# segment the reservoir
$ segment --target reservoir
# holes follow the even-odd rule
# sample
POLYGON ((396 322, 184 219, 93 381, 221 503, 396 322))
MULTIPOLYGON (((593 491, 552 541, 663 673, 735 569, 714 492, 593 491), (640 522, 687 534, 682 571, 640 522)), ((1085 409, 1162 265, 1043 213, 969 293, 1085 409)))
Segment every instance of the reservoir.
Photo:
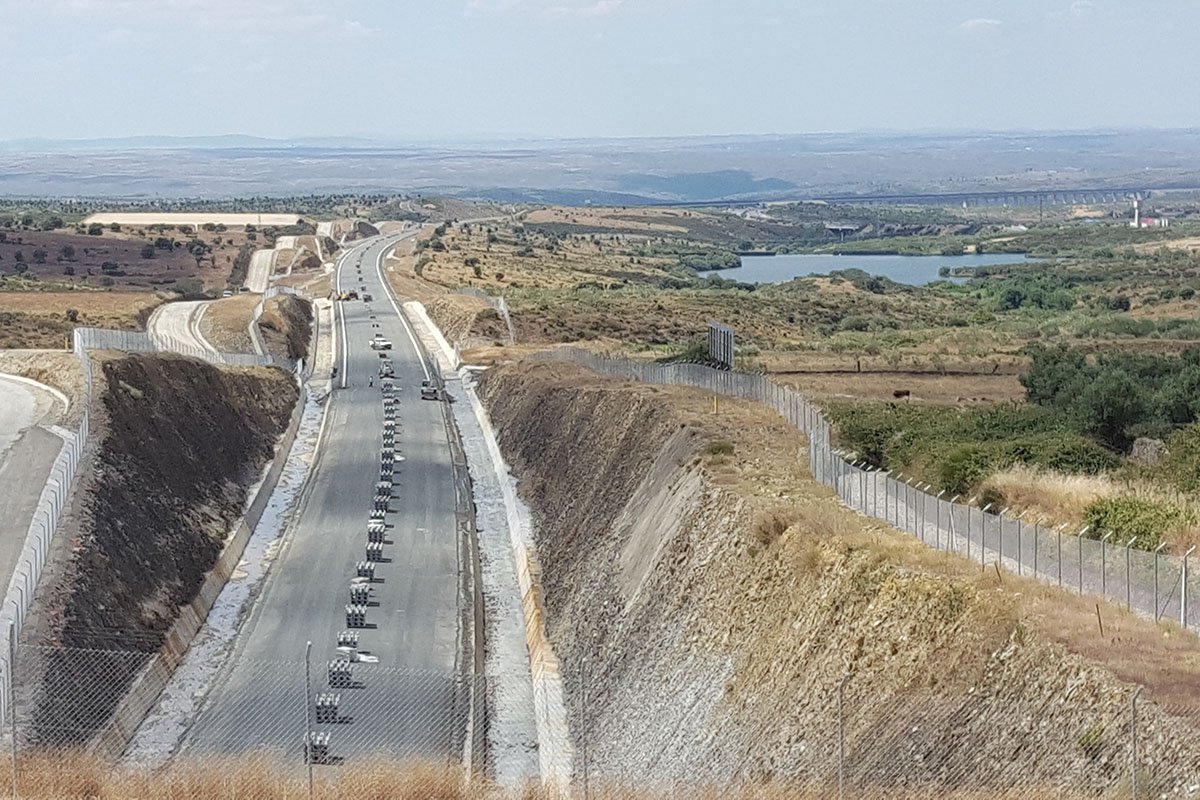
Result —
POLYGON ((749 283, 781 283, 800 277, 823 275, 840 270, 859 269, 870 274, 888 278, 898 283, 920 286, 939 280, 939 268, 944 267, 958 268, 1018 264, 1029 260, 1024 254, 995 254, 939 256, 857 255, 802 254, 801 255, 745 256, 741 258, 742 267, 701 273, 701 277, 711 274, 726 279, 749 283))

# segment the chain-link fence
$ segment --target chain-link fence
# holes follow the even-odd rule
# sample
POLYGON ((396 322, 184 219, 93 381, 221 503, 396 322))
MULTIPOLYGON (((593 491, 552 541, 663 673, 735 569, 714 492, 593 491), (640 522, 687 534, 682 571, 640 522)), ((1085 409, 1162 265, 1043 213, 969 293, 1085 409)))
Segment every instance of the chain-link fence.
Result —
POLYGON ((482 300, 498 313, 506 326, 509 346, 516 343, 516 335, 505 297, 494 296, 476 287, 465 287, 458 290, 458 294, 474 297, 482 300))
POLYGON ((170 335, 154 335, 141 331, 123 331, 81 327, 74 330, 74 350, 78 356, 89 350, 116 350, 130 352, 170 352, 197 358, 213 364, 233 366, 266 366, 277 365, 292 369, 291 363, 281 364, 274 357, 267 355, 236 353, 226 353, 211 349, 197 347, 170 335))
POLYGON ((865 515, 886 522, 917 537, 930 546, 953 552, 1076 591, 1104 596, 1148 618, 1173 621, 1186 628, 1200 631, 1200 579, 1191 556, 1137 550, 1121 531, 1104 532, 1064 531, 989 506, 979 507, 972 498, 936 496, 911 478, 874 470, 864 463, 852 463, 832 445, 832 427, 815 405, 796 391, 775 383, 766 375, 714 370, 698 364, 666 364, 609 357, 576 347, 562 347, 530 355, 531 360, 575 362, 606 375, 656 384, 689 386, 770 406, 810 438, 809 465, 815 479, 833 487, 846 504, 865 515))
POLYGON ((696 715, 694 726, 671 731, 667 749, 646 747, 646 731, 627 726, 600 702, 589 708, 588 692, 570 687, 577 707, 573 763, 552 771, 570 778, 558 786, 530 774, 531 789, 492 786, 483 725, 470 729, 468 693, 488 691, 481 678, 475 687, 451 674, 391 668, 346 655, 238 665, 246 680, 217 682, 168 766, 146 772, 135 762, 116 766, 96 751, 107 727, 120 723, 122 695, 149 665, 147 653, 133 651, 20 647, 14 688, 19 702, 0 739, 0 758, 15 767, 0 774, 0 794, 23 797, 182 797, 295 798, 311 796, 339 798, 375 787, 373 797, 608 798, 666 797, 865 798, 1190 798, 1200 796, 1200 716, 1195 708, 1163 706, 1140 696, 1139 690, 1105 690, 1089 685, 1032 691, 958 691, 952 688, 894 691, 849 677, 816 684, 764 724, 773 733, 733 741, 706 728, 721 721, 696 715), (175 787, 174 793, 139 794, 151 780, 175 787), (69 789, 71 775, 91 782, 91 791, 69 789), (469 735, 474 770, 463 768, 469 735))
POLYGON ((265 309, 265 303, 269 300, 280 295, 289 295, 299 297, 307 296, 302 292, 289 286, 276 285, 267 289, 254 309, 248 326, 248 330, 255 353, 261 356, 267 356, 268 352, 260 330, 258 324, 265 309))

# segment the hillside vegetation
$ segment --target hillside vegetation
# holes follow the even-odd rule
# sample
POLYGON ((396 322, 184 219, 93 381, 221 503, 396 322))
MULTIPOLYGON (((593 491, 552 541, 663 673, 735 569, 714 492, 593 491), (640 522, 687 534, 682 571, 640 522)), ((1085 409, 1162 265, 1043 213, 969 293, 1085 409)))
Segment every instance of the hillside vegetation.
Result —
POLYGON ((1198 700, 1192 689, 1200 661, 1193 637, 1173 635, 1105 604, 1099 609, 1074 597, 937 552, 836 505, 830 492, 807 474, 804 438, 760 405, 724 400, 714 415, 710 397, 693 390, 628 384, 565 365, 510 365, 486 372, 481 389, 505 453, 534 516, 549 634, 563 667, 576 746, 585 738, 594 769, 601 779, 689 784, 740 782, 835 786, 838 688, 845 678, 847 784, 863 797, 966 794, 1096 796, 1120 786, 1127 749, 1121 737, 1134 684, 1142 684, 1156 740, 1140 742, 1149 785, 1166 794, 1193 780, 1198 700), (586 702, 574 677, 586 658, 589 687, 586 702))

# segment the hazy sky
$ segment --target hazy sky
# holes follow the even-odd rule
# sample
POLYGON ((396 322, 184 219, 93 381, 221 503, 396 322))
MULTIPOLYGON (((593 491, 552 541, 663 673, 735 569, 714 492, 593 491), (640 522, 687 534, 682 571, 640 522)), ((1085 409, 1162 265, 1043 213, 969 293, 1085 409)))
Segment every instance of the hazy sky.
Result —
POLYGON ((79 138, 149 134, 361 135, 411 138, 528 135, 551 137, 805 132, 874 129, 975 129, 1200 126, 1200 61, 1194 39, 1200 27, 1200 0, 610 0, 0 0, 1 139, 30 137, 79 138))

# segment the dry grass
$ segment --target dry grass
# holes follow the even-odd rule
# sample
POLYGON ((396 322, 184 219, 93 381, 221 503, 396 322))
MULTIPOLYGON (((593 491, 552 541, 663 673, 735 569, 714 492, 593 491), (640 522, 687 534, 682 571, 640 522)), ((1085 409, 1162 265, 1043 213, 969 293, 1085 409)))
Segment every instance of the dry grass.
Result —
POLYGON ((65 291, 61 292, 0 292, 0 310, 40 316, 63 316, 69 308, 79 311, 80 323, 90 325, 119 326, 123 321, 126 327, 137 322, 140 315, 151 310, 161 303, 161 299, 156 293, 146 292, 65 291))
MULTIPOLYGON (((148 800, 301 800, 308 797, 305 767, 269 754, 176 763, 157 771, 115 768, 91 757, 65 752, 23 758, 19 764, 18 795, 25 800, 148 800)), ((548 788, 532 785, 516 788, 501 788, 482 780, 467 781, 461 769, 435 764, 380 761, 357 764, 352 768, 315 768, 313 797, 319 800, 569 800, 580 796, 579 790, 548 788)), ((783 783, 730 787, 644 788, 627 783, 593 778, 588 796, 601 800, 827 800, 836 796, 836 786, 790 786, 783 783)), ((1042 792, 1025 787, 1010 793, 958 791, 936 795, 947 800, 1069 799, 1073 796, 1048 787, 1042 792)), ((929 797, 929 793, 916 790, 909 792, 880 787, 848 788, 844 796, 853 800, 865 800, 883 797, 901 800, 929 797)), ((8 779, 0 797, 12 797, 8 779)))
POLYGON ((687 212, 670 209, 607 209, 547 208, 524 214, 522 220, 534 224, 567 224, 590 228, 608 229, 616 231, 641 231, 657 234, 667 233, 686 234, 689 228, 671 222, 687 212))
MULTIPOLYGON (((1150 698, 1183 711, 1200 714, 1200 647, 1195 636, 1167 624, 1159 625, 1125 611, 1121 604, 1099 601, 1105 627, 1102 635, 1097 624, 1097 598, 1079 596, 1034 580, 980 566, 977 562, 932 548, 884 523, 862 517, 839 503, 829 488, 813 481, 806 464, 807 439, 771 410, 752 402, 721 398, 715 414, 711 395, 696 389, 624 383, 631 392, 652 394, 657 402, 668 404, 684 426, 695 429, 703 442, 726 440, 733 444, 734 454, 705 462, 711 484, 736 494, 765 525, 764 551, 778 552, 780 563, 802 575, 826 566, 841 553, 866 550, 878 563, 921 576, 936 586, 960 585, 980 605, 979 619, 1005 632, 1021 626, 1106 669, 1123 681, 1144 685, 1150 698)), ((586 384, 600 380, 592 372, 565 365, 561 370, 586 384)))
POLYGON ((76 325, 133 330, 143 329, 152 310, 163 301, 157 294, 145 292, 64 291, 60 292, 0 292, 0 349, 36 348, 41 349, 68 349, 71 329, 76 325))
POLYGON ((541 237, 531 236, 532 254, 523 256, 517 254, 525 246, 512 231, 502 226, 492 226, 499 240, 489 243, 486 224, 473 224, 467 233, 457 226, 441 237, 447 248, 446 252, 423 251, 420 257, 426 261, 420 276, 431 283, 452 288, 473 285, 494 293, 510 288, 560 289, 573 287, 585 281, 606 285, 616 284, 628 277, 663 278, 665 269, 674 266, 674 259, 645 257, 636 260, 619 252, 631 240, 644 238, 639 236, 620 237, 626 244, 620 244, 607 234, 594 241, 590 238, 565 238, 559 241, 554 252, 548 252, 541 237), (479 274, 465 263, 469 257, 479 261, 479 274))
POLYGON ((1094 501, 1126 493, 1124 487, 1103 476, 1071 475, 1017 464, 1009 469, 990 475, 981 485, 981 491, 999 495, 1001 504, 1016 513, 1024 513, 1031 519, 1045 518, 1053 525, 1067 525, 1073 529, 1080 528, 1086 508, 1094 501))
POLYGON ((253 311, 260 299, 259 295, 249 294, 241 294, 236 296, 215 301, 208 306, 201 318, 201 331, 206 339, 220 349, 231 352, 252 352, 252 344, 247 330, 253 311))
MULTIPOLYGON (((818 399, 860 399, 884 401, 894 401, 896 392, 909 392, 903 401, 939 405, 979 404, 1024 401, 1025 391, 1016 375, 943 375, 916 371, 850 372, 833 371, 829 372, 815 371, 777 375, 779 382, 795 388, 807 396, 818 399)), ((773 365, 777 361, 759 357, 760 364, 773 365)))
MULTIPOLYGON (((1016 513, 1025 513, 1029 519, 1044 519, 1052 526, 1066 525, 1071 531, 1081 527, 1087 507, 1097 500, 1119 497, 1137 498, 1170 508, 1184 508, 1200 519, 1200 503, 1184 495, 1166 492, 1152 485, 1118 481, 1106 475, 1094 476, 1066 474, 1022 465, 1017 465, 988 477, 981 485, 981 491, 997 494, 1000 503, 1016 513)), ((1175 546, 1200 540, 1200 531, 1189 525, 1163 532, 1166 540, 1175 546)))

